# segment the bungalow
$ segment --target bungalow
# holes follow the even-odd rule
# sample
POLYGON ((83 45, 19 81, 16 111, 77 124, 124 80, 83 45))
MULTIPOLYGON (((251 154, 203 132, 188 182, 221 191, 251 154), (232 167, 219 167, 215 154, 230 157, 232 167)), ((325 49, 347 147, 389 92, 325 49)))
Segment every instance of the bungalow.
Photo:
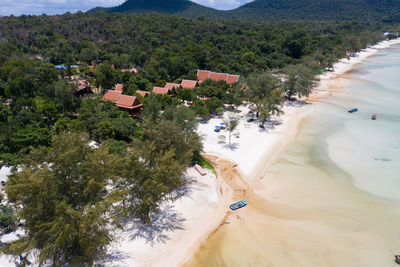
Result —
POLYGON ((209 71, 202 70, 198 70, 197 75, 197 79, 199 83, 200 83, 206 80, 207 79, 211 79, 214 81, 224 81, 228 84, 231 85, 238 82, 238 81, 240 77, 239 75, 233 75, 225 73, 217 73, 209 71))
POLYGON ((109 101, 114 102, 112 103, 117 103, 118 100, 121 95, 121 92, 113 90, 107 90, 105 94, 102 99, 102 100, 109 101))
POLYGON ((86 80, 80 80, 79 82, 78 80, 77 88, 75 88, 75 94, 78 98, 79 97, 89 94, 93 93, 91 89, 90 83, 86 80))
POLYGON ((240 77, 239 75, 229 75, 227 79, 226 83, 230 85, 234 84, 238 82, 240 77))
POLYGON ((161 95, 167 94, 171 95, 172 93, 170 89, 168 88, 158 87, 154 87, 152 91, 153 91, 154 94, 163 94, 161 95))
POLYGON ((223 73, 217 73, 211 72, 209 78, 213 80, 214 81, 224 81, 226 82, 228 78, 229 74, 223 73))
POLYGON ((139 71, 137 69, 133 67, 134 68, 128 69, 121 69, 121 72, 128 72, 132 74, 135 74, 139 71))
POLYGON ((182 80, 181 85, 182 88, 189 89, 194 89, 196 87, 197 83, 197 81, 191 80, 182 80))
POLYGON ((179 89, 181 85, 176 83, 166 83, 165 88, 167 88, 172 91, 174 88, 177 90, 179 89))
POLYGON ((107 90, 103 98, 101 99, 104 101, 110 101, 114 103, 122 110, 128 111, 131 116, 135 116, 139 114, 140 113, 142 109, 142 105, 138 99, 134 96, 130 96, 121 94, 121 92, 114 90, 107 90))
POLYGON ((210 72, 211 71, 198 70, 197 75, 197 79, 199 83, 200 83, 209 78, 210 72))
POLYGON ((135 96, 121 95, 118 100, 117 102, 117 106, 121 109, 129 112, 129 113, 132 117, 136 116, 141 113, 142 107, 143 106, 140 102, 135 96))
POLYGON ((150 94, 151 93, 147 91, 137 90, 136 93, 137 94, 141 95, 143 97, 149 96, 150 94))

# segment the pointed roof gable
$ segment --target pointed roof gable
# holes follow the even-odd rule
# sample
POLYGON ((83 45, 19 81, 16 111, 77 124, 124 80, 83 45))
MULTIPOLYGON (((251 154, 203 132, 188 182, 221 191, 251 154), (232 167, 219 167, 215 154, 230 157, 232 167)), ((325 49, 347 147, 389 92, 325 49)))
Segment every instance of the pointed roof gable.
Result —
POLYGON ((182 88, 191 89, 195 88, 196 84, 197 86, 197 81, 191 80, 182 80, 181 84, 182 88))
POLYGON ((90 87, 90 83, 86 80, 80 80, 78 83, 78 88, 77 86, 76 91, 80 91, 89 87, 90 87))
POLYGON ((170 90, 171 89, 160 87, 154 87, 153 89, 153 93, 158 94, 168 94, 170 90))
POLYGON ((150 92, 146 91, 138 90, 135 92, 143 97, 148 96, 146 95, 150 95, 150 92))
POLYGON ((165 86, 165 88, 167 88, 171 90, 175 88, 178 89, 179 89, 180 85, 181 84, 173 83, 167 83, 165 86))
POLYGON ((199 70, 198 69, 197 75, 197 79, 200 83, 201 82, 209 78, 210 72, 211 71, 199 70))
POLYGON ((215 81, 224 81, 226 82, 228 78, 229 74, 223 73, 215 73, 211 72, 209 76, 209 78, 215 81))
POLYGON ((130 109, 140 107, 141 105, 141 104, 137 98, 135 96, 121 95, 119 98, 118 103, 117 101, 117 106, 122 108, 126 108, 130 109))
POLYGON ((103 98, 102 99, 102 100, 111 101, 115 103, 116 103, 121 95, 121 92, 113 90, 107 90, 103 98))
POLYGON ((115 87, 115 91, 118 91, 122 93, 123 91, 123 84, 116 84, 115 87))
POLYGON ((240 77, 239 75, 229 75, 227 80, 226 83, 229 84, 234 84, 238 82, 240 77))

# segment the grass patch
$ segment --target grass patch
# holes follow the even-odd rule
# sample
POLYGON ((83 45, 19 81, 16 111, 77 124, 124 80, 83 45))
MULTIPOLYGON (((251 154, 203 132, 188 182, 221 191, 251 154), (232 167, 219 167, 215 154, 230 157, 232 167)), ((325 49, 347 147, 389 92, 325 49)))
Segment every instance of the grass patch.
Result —
POLYGON ((211 170, 215 175, 217 178, 217 173, 215 169, 212 164, 211 164, 205 159, 200 155, 198 156, 197 156, 195 161, 194 164, 198 164, 199 165, 203 168, 211 170))

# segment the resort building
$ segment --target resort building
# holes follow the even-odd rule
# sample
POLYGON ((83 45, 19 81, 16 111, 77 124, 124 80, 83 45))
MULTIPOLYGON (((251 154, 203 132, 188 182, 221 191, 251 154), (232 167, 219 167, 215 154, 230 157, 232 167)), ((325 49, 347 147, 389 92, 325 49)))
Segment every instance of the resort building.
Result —
POLYGON ((121 95, 116 103, 119 108, 128 112, 133 117, 138 115, 141 111, 143 106, 140 102, 135 96, 121 95))
POLYGON ((240 77, 239 75, 233 75, 225 73, 217 73, 209 71, 203 70, 198 70, 197 75, 197 79, 199 83, 200 83, 206 80, 206 79, 210 79, 214 81, 223 81, 230 85, 234 84, 238 82, 240 77))
POLYGON ((194 89, 196 87, 197 83, 197 81, 191 80, 182 80, 181 84, 180 84, 182 88, 189 89, 194 89))
POLYGON ((121 69, 121 72, 128 72, 132 74, 135 74, 139 71, 137 69, 133 67, 134 68, 128 69, 121 69))
POLYGON ((114 90, 107 90, 103 98, 101 99, 104 101, 110 101, 114 103, 122 110, 128 111, 131 116, 136 116, 140 113, 142 109, 142 105, 138 99, 134 96, 130 96, 121 94, 121 92, 114 90))
POLYGON ((161 87, 154 87, 152 91, 153 91, 154 94, 162 94, 162 95, 166 94, 171 95, 172 93, 172 92, 169 88, 161 87))
POLYGON ((149 96, 150 94, 150 92, 146 91, 138 90, 137 89, 136 94, 138 94, 143 97, 149 96))
POLYGON ((90 83, 86 80, 80 80, 79 82, 78 80, 77 88, 75 88, 75 94, 77 97, 81 97, 85 95, 93 93, 91 89, 91 87, 90 83))
POLYGON ((176 83, 166 83, 165 88, 167 88, 171 90, 175 89, 177 90, 179 89, 181 85, 176 83))

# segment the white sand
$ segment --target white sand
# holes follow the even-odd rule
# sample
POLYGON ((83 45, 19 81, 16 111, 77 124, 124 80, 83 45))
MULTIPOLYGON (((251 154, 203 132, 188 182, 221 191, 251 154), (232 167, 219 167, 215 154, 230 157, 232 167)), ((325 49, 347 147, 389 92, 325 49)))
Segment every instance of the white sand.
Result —
POLYGON ((214 132, 214 127, 222 122, 222 118, 214 118, 205 124, 199 124, 198 131, 203 138, 204 150, 206 154, 214 154, 230 160, 238 164, 240 169, 245 175, 249 175, 256 167, 258 162, 267 154, 271 151, 282 148, 282 141, 291 141, 296 134, 299 122, 312 111, 312 105, 308 104, 303 105, 301 102, 286 103, 284 108, 285 114, 279 117, 274 117, 269 121, 265 123, 265 129, 259 128, 260 122, 256 121, 252 122, 247 122, 249 116, 248 114, 249 110, 248 106, 240 106, 240 113, 234 113, 236 117, 240 117, 240 122, 238 128, 235 132, 239 132, 239 139, 232 134, 231 141, 231 146, 229 146, 229 132, 223 129, 220 133, 214 132), (226 136, 226 143, 219 143, 219 138, 220 134, 226 136))
POLYGON ((209 220, 209 216, 220 217, 224 214, 218 211, 219 199, 217 191, 217 180, 214 174, 210 170, 206 170, 207 176, 202 176, 193 168, 189 168, 186 177, 190 180, 189 184, 185 190, 185 195, 172 203, 166 204, 163 209, 160 215, 154 218, 153 225, 153 229, 139 223, 135 224, 131 222, 127 225, 128 230, 119 233, 112 247, 115 252, 112 257, 106 264, 106 266, 177 266, 189 250, 193 250, 193 245, 201 241, 208 233, 209 229, 213 229, 217 226, 214 219, 209 220), (132 226, 135 226, 130 230, 128 228, 132 226))

